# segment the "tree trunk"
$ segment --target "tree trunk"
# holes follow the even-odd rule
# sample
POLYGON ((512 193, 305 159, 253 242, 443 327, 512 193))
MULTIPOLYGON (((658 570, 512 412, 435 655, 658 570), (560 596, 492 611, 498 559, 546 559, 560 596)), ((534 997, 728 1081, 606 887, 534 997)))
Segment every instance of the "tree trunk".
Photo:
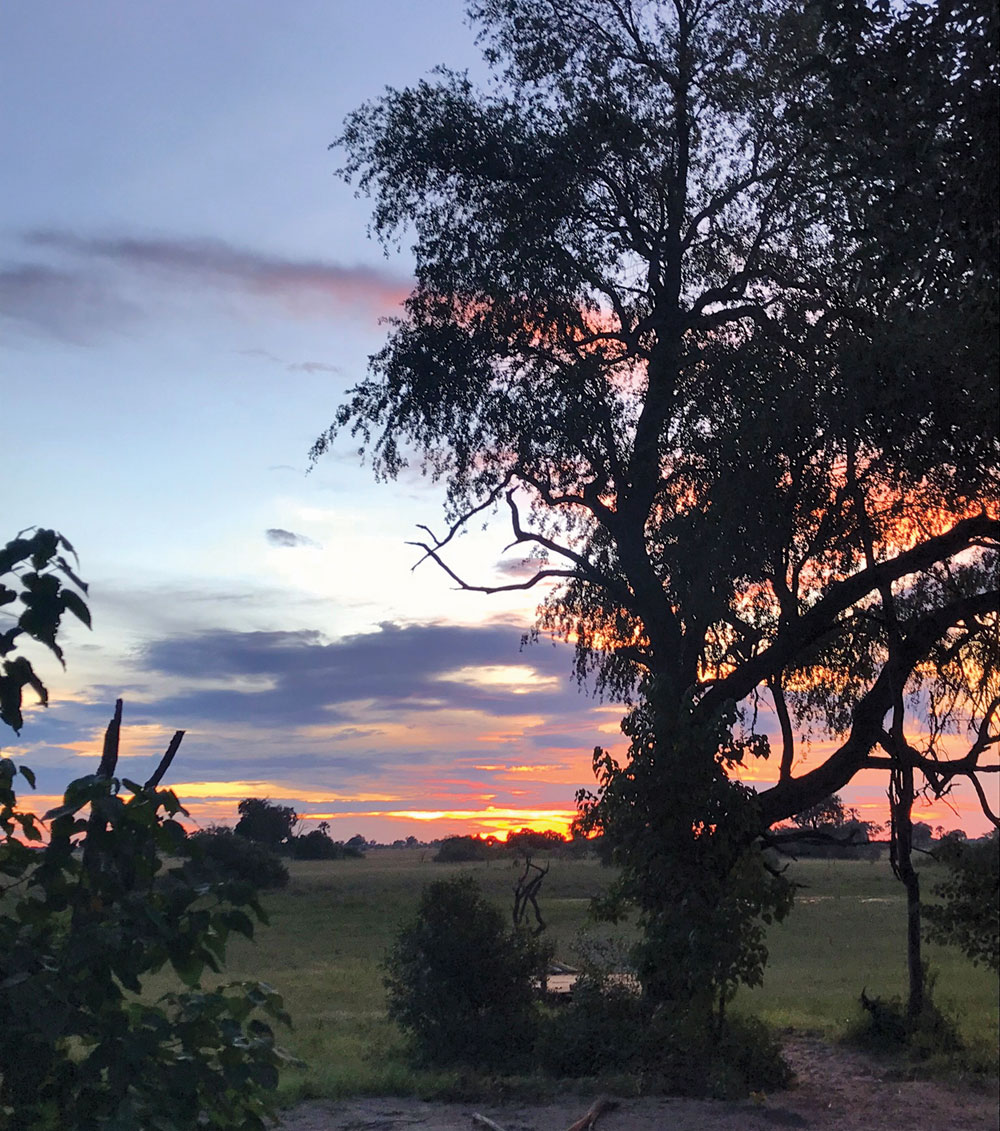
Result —
POLYGON ((892 824, 891 845, 891 861, 894 873, 905 887, 907 899, 907 914, 908 1018, 914 1022, 924 1010, 924 971, 921 952, 921 914, 919 876, 912 864, 912 828, 913 770, 911 765, 902 762, 893 772, 890 802, 892 824))

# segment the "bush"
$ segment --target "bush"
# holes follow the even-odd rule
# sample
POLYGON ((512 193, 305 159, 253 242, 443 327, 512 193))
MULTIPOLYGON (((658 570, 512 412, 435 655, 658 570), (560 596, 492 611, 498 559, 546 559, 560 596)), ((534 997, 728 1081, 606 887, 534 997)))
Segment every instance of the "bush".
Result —
POLYGON ((464 876, 433 883, 424 889, 415 920, 401 929, 385 963, 389 1014, 410 1038, 414 1058, 419 1064, 440 1066, 458 1064, 495 1069, 515 1069, 530 1065, 539 1016, 533 981, 545 962, 539 945, 525 934, 506 927, 502 913, 486 900, 472 877, 464 876))
MULTIPOLYGON (((284 1054, 275 1047, 272 1029, 254 1011, 287 1022, 280 997, 264 983, 233 983, 209 989, 200 984, 205 968, 219 973, 230 934, 254 935, 254 918, 267 922, 251 884, 206 881, 190 858, 190 842, 177 816, 185 813, 174 793, 158 786, 177 752, 184 732, 176 732, 154 773, 144 786, 116 776, 123 703, 118 699, 96 772, 68 784, 62 804, 45 814, 49 835, 44 845, 36 816, 18 808, 17 777, 35 787, 31 769, 0 757, 0 1126, 29 1131, 185 1131, 196 1126, 264 1131, 284 1054), (186 988, 144 1001, 144 979, 169 964, 186 988), (164 877, 168 857, 176 863, 164 877)), ((47 703, 47 691, 28 658, 13 654, 26 636, 64 659, 56 637, 66 610, 89 625, 89 612, 80 594, 87 590, 59 551, 73 553, 71 545, 53 530, 37 530, 0 548, 0 587, 0 603, 14 622, 0 637, 0 721, 20 732, 25 686, 47 703)))
POLYGON ((656 1006, 641 997, 634 969, 634 950, 622 936, 598 936, 582 933, 575 943, 583 969, 570 1001, 545 1018, 537 1047, 539 1063, 545 1070, 559 1076, 594 1077, 625 1074, 638 1078, 644 1091, 722 1098, 740 1098, 752 1091, 770 1091, 787 1086, 792 1076, 775 1035, 765 1024, 754 1018, 728 1017, 714 1029, 707 1029, 697 1012, 667 1005, 656 1006))
POLYGON ((575 1078, 636 1071, 639 1067, 639 1040, 648 1022, 639 996, 624 986, 608 983, 603 984, 588 977, 581 977, 574 986, 572 998, 545 1018, 540 1030, 537 1046, 537 1062, 542 1069, 556 1076, 575 1078))
POLYGON ((706 1029, 702 1018, 688 1010, 661 1005, 654 1008, 627 984, 583 978, 576 985, 571 1002, 545 1019, 537 1046, 539 1065, 549 1072, 564 1077, 592 1077, 622 1073, 641 1078, 643 1091, 724 1099, 739 1099, 754 1091, 771 1091, 787 1087, 792 1075, 775 1034, 758 1018, 729 1017, 715 1033, 706 1029))
POLYGON ((874 1052, 908 1052, 913 1059, 920 1061, 937 1056, 961 1052, 964 1047, 954 1021, 943 1013, 932 1000, 932 993, 937 976, 924 965, 924 1007, 918 1017, 910 1017, 901 999, 897 996, 889 998, 869 997, 863 989, 860 1000, 863 1015, 848 1029, 848 1040, 874 1052))
POLYGON ((194 874, 209 882, 233 882, 250 885, 257 890, 275 889, 287 886, 289 875, 286 865, 263 844, 248 839, 223 826, 193 833, 188 839, 192 860, 190 866, 194 874))
POLYGON ((276 1048, 270 1025, 250 1015, 257 1009, 286 1021, 279 996, 260 983, 235 983, 211 989, 200 984, 205 969, 219 972, 230 934, 254 935, 253 917, 265 920, 250 885, 207 881, 187 857, 187 838, 176 817, 182 810, 174 794, 153 785, 141 786, 99 773, 70 783, 62 805, 46 814, 50 836, 45 846, 34 851, 25 842, 39 839, 31 817, 19 812, 13 786, 18 771, 30 780, 30 771, 0 758, 0 873, 8 884, 0 915, 0 1124, 28 1131, 144 1131, 186 1131, 208 1120, 213 1127, 263 1131, 283 1054, 276 1048), (144 980, 169 964, 186 987, 150 1002, 141 998, 144 980), (164 857, 182 860, 164 878, 164 857))
POLYGON ((927 937, 933 941, 957 946, 973 963, 981 963, 995 971, 1000 970, 1000 841, 994 834, 989 840, 972 843, 955 838, 945 838, 935 850, 934 856, 949 869, 949 876, 934 887, 934 893, 942 902, 924 907, 927 937))

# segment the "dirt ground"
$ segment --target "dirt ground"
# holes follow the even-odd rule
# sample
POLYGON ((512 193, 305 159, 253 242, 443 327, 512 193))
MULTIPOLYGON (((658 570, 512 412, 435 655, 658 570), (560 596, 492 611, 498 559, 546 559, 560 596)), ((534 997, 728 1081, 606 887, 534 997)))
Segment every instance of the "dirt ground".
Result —
MULTIPOLYGON (((773 1131, 777 1128, 799 1128, 820 1131, 878 1131, 899 1128, 908 1131, 996 1131, 1000 1126, 996 1096, 989 1090, 969 1090, 938 1082, 902 1080, 862 1054, 831 1046, 816 1038, 797 1035, 786 1040, 786 1054, 798 1078, 793 1089, 760 1098, 760 1102, 732 1103, 659 1098, 627 1099, 599 1118, 594 1131, 773 1131)), ((285 1114, 281 1131, 477 1131, 472 1114, 481 1113, 508 1131, 564 1131, 587 1111, 591 1100, 568 1098, 546 1104, 448 1104, 396 1098, 309 1102, 285 1114)))

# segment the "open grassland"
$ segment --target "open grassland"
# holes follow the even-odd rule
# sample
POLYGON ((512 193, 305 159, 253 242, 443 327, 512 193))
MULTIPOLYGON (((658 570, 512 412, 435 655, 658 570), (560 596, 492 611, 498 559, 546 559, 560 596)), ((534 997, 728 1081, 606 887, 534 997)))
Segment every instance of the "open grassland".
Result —
MULTIPOLYGON (((450 1088, 449 1078, 414 1072, 406 1065, 399 1036, 386 1017, 379 964, 401 922, 412 916, 423 884, 460 872, 471 872, 494 901, 509 908, 517 872, 510 861, 445 866, 432 861, 432 850, 373 850, 364 861, 292 862, 289 888, 265 896, 272 926, 259 929, 255 944, 239 940, 231 946, 226 977, 264 979, 283 993, 295 1029, 280 1035, 282 1042, 308 1064, 305 1070, 290 1072, 283 1086, 285 1098, 358 1094, 440 1093, 450 1088)), ((772 928, 769 939, 771 957, 764 987, 740 994, 735 1008, 759 1014, 774 1024, 841 1036, 857 1015, 860 989, 885 997, 905 993, 905 903, 901 885, 894 880, 886 862, 805 860, 793 865, 793 875, 803 886, 789 920, 772 928)), ((957 1022, 976 1059, 989 1064, 995 1054, 998 1030, 997 980, 994 974, 974 966, 951 948, 927 947, 927 956, 938 975, 934 998, 957 1022)), ((594 860, 554 859, 541 890, 540 903, 558 958, 574 964, 579 932, 608 932, 588 921, 588 902, 612 876, 594 860)), ((940 872, 930 863, 921 875, 928 892, 940 872)))

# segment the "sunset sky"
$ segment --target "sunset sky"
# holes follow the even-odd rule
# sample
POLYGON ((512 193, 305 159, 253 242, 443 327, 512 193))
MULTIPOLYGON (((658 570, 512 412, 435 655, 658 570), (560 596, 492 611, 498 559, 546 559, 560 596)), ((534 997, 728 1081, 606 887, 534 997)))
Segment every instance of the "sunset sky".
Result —
MULTIPOLYGON (((94 627, 66 632, 67 671, 39 652, 31 654, 53 697, 49 710, 31 710, 21 737, 5 734, 4 753, 22 756, 38 773, 41 808, 73 777, 92 771, 115 697, 125 697, 124 775, 140 779, 176 729, 187 730, 170 782, 201 824, 233 819, 242 796, 267 796, 314 820, 329 820, 337 840, 359 833, 380 840, 561 825, 571 816, 576 788, 592 785, 591 752, 598 743, 623 753, 619 707, 581 694, 570 677, 570 650, 546 643, 520 649, 536 598, 458 593, 432 564, 413 572, 415 523, 439 524, 439 492, 416 475, 377 485, 347 441, 307 476, 307 451, 382 340, 379 318, 392 313, 409 289, 408 253, 388 260, 366 234, 368 206, 335 176, 339 156, 327 150, 348 111, 390 86, 410 85, 440 62, 486 75, 458 0, 369 0, 363 6, 318 0, 164 2, 35 0, 6 6, 0 18, 0 130, 4 166, 0 264, 0 378, 4 427, 0 466, 6 501, 0 544, 30 525, 55 526, 74 543, 91 590, 94 627)), ((499 579, 517 562, 502 558, 500 530, 466 536, 456 560, 483 581, 499 579)), ((916 818, 978 834, 987 826, 965 795, 956 796, 957 815, 940 803, 917 812, 916 818)), ((873 774, 843 792, 870 819, 884 819, 884 782, 873 774)))

